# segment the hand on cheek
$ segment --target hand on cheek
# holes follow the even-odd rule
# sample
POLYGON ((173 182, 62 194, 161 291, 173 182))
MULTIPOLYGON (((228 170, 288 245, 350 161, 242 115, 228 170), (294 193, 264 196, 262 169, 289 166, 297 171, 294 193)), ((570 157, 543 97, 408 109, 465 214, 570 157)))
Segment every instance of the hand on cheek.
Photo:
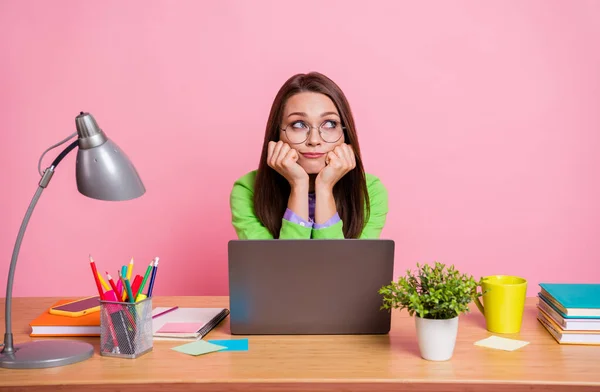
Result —
POLYGON ((324 186, 331 189, 341 178, 356 167, 355 156, 352 147, 346 144, 342 144, 342 145, 335 147, 334 150, 329 152, 326 157, 326 165, 317 176, 316 183, 317 186, 324 186))
POLYGON ((267 164, 285 178, 289 182, 292 187, 302 185, 308 185, 309 177, 305 170, 297 163, 299 156, 297 151, 289 146, 288 144, 281 141, 275 142, 271 141, 268 145, 268 149, 267 164))

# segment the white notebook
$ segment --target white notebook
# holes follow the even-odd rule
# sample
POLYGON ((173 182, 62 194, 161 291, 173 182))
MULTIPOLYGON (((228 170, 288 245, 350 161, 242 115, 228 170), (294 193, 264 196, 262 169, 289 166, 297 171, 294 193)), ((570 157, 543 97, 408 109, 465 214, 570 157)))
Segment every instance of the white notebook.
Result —
MULTIPOLYGON (((154 340, 197 340, 202 338, 230 314, 227 308, 179 308, 175 310, 159 316, 152 320, 152 329, 154 340), (179 331, 175 328, 177 325, 186 326, 179 331), (192 331, 189 327, 193 327, 192 331)), ((169 309, 169 307, 156 307, 152 313, 153 316, 169 309)))

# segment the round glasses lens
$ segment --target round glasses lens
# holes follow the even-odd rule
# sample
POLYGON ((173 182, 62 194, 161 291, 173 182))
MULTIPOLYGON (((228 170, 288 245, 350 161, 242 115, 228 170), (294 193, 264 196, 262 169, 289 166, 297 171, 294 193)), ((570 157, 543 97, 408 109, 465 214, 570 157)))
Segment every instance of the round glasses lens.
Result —
POLYGON ((343 134, 342 128, 340 124, 334 121, 325 121, 320 127, 320 132, 321 136, 325 142, 333 143, 339 140, 343 134))
POLYGON ((285 132, 288 139, 291 143, 300 143, 304 142, 307 138, 309 130, 309 126, 299 120, 290 124, 286 127, 285 132))

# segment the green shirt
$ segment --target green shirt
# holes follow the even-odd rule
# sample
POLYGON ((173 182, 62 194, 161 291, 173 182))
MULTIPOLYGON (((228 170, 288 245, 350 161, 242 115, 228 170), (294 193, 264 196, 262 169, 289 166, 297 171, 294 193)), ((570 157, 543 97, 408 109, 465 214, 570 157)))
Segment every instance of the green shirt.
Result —
MULTIPOLYGON (((255 214, 253 205, 254 185, 256 169, 239 178, 234 184, 230 196, 230 203, 232 218, 232 223, 239 239, 274 239, 267 228, 263 225, 255 214)), ((388 196, 386 188, 378 178, 367 173, 366 178, 367 189, 370 201, 370 218, 366 223, 359 238, 364 239, 378 238, 385 224, 388 207, 388 196)), ((344 239, 342 220, 328 227, 316 229, 288 221, 282 217, 282 224, 279 239, 344 239)))

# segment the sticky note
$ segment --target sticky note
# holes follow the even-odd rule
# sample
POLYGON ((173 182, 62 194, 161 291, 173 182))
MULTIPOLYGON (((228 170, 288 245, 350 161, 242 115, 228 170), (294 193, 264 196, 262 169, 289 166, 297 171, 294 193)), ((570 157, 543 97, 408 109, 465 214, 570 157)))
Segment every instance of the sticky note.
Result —
POLYGON ((208 342, 222 346, 226 347, 226 349, 221 351, 248 351, 248 339, 228 339, 226 340, 208 340, 208 342))
POLYGON ((156 333, 196 333, 199 329, 203 327, 204 323, 196 323, 174 322, 170 322, 172 323, 167 323, 160 328, 156 333))
POLYGON ((491 336, 487 338, 473 343, 478 346, 486 347, 496 349, 508 351, 513 351, 526 346, 529 342, 495 336, 491 336))
POLYGON ((210 343, 202 340, 197 341, 193 342, 172 348, 173 350, 181 352, 187 354, 196 356, 209 353, 226 349, 226 347, 210 343))

